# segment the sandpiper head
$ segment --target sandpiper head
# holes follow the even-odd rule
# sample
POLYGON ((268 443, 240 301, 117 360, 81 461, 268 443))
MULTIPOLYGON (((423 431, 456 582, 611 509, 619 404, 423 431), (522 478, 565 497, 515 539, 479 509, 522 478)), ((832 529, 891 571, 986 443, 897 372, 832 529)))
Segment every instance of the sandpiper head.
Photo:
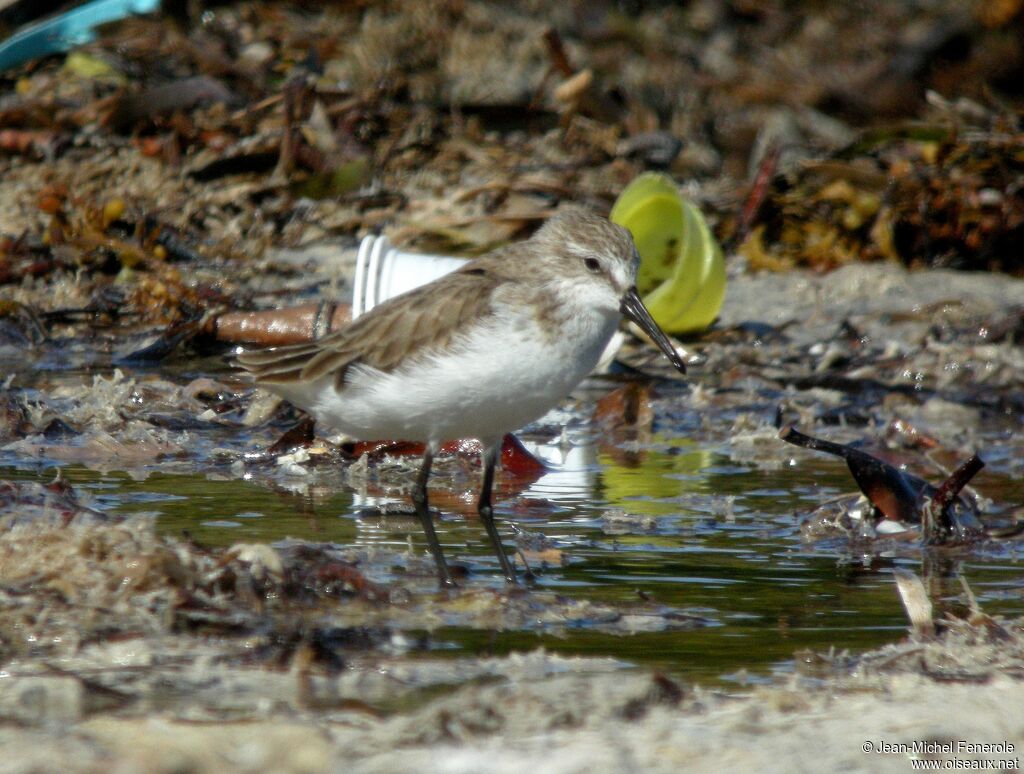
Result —
POLYGON ((617 309, 622 295, 634 285, 640 260, 631 236, 626 229, 590 212, 575 208, 564 209, 546 223, 533 239, 542 243, 547 253, 558 257, 557 268, 560 275, 569 281, 586 284, 595 294, 602 293, 606 298, 595 297, 594 301, 599 303, 603 300, 612 310, 617 309))
POLYGON ((557 267, 563 281, 573 283, 575 291, 584 294, 595 307, 622 314, 635 323, 655 342, 679 371, 685 373, 685 365, 678 353, 645 308, 635 285, 640 259, 633 240, 628 230, 601 217, 581 209, 571 208, 563 211, 548 221, 534 237, 547 254, 558 256, 557 267))

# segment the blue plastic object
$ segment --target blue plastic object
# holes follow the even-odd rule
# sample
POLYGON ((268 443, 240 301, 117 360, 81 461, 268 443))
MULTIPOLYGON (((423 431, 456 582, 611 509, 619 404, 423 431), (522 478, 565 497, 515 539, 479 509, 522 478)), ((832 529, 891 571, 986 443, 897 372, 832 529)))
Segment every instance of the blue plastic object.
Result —
POLYGON ((21 29, 0 44, 0 72, 29 60, 66 51, 92 41, 95 37, 94 28, 102 24, 118 20, 130 15, 150 13, 159 9, 161 0, 94 0, 53 18, 42 21, 21 29))

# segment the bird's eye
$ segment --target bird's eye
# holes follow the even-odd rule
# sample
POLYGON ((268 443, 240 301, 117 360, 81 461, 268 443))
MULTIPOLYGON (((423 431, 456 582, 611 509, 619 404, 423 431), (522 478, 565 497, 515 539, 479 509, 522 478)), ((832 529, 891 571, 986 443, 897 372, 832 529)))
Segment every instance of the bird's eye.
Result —
POLYGON ((601 270, 601 266, 599 262, 596 258, 590 257, 584 258, 584 265, 590 272, 595 273, 599 273, 601 270))

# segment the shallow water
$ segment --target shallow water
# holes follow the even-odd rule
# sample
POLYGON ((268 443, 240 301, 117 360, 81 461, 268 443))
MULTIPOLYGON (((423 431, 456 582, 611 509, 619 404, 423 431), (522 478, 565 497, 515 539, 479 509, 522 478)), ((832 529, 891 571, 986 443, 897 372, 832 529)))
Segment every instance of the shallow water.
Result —
MULTIPOLYGON (((929 576, 941 605, 960 606, 962 573, 987 613, 1024 614, 1021 550, 1014 544, 978 549, 951 561, 934 563, 913 546, 873 556, 851 556, 841 540, 807 544, 799 530, 800 514, 854 487, 844 463, 817 457, 769 471, 735 461, 716 443, 695 441, 662 426, 649 442, 626 453, 620 446, 607 446, 590 419, 587 401, 552 415, 524 438, 553 470, 524 490, 502 477, 497 508, 502 532, 510 542, 510 522, 563 552, 563 566, 539 568, 535 585, 569 597, 628 605, 632 602, 661 605, 672 616, 694 616, 706 625, 618 635, 583 626, 555 632, 544 628, 497 632, 454 626, 433 631, 426 639, 429 654, 497 654, 540 646, 563 653, 611 656, 705 682, 753 682, 792 668, 797 650, 870 649, 905 636, 907 622, 890 576, 896 564, 929 576), (650 519, 628 534, 609 534, 604 519, 610 508, 650 519), (539 443, 551 429, 566 425, 570 429, 555 442, 539 443)), ((0 452, 0 479, 51 481, 58 466, 66 480, 94 497, 93 506, 112 513, 156 513, 159 531, 212 545, 296 539, 424 551, 425 544, 414 517, 381 514, 376 507, 385 501, 402 502, 401 492, 353 491, 338 470, 320 468, 293 480, 247 465, 244 474, 216 461, 209 450, 226 442, 224 426, 192 430, 191 453, 129 473, 96 471, 82 466, 0 452)), ((471 574, 463 583, 502 587, 497 563, 471 508, 476 473, 465 466, 432 487, 433 504, 443 511, 437 530, 450 560, 467 566, 471 574), (452 480, 458 496, 445 497, 452 480)), ((237 447, 264 445, 271 436, 236 430, 233 439, 237 447)), ((780 442, 779 458, 786 459, 790 451, 780 442)))

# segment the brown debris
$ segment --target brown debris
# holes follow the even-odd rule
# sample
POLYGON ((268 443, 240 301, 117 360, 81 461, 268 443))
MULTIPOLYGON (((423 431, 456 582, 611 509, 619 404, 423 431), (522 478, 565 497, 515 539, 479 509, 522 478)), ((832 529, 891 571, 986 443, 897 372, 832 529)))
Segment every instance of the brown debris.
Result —
POLYGON ((188 110, 200 105, 234 102, 236 98, 221 80, 205 75, 201 75, 178 80, 148 89, 136 95, 124 95, 116 101, 106 122, 116 131, 123 132, 131 129, 144 120, 153 120, 158 117, 178 111, 188 110))
POLYGON ((0 259, 0 285, 75 277, 89 296, 116 282, 124 290, 130 323, 165 325, 211 309, 211 297, 228 298, 227 310, 262 308, 267 299, 235 296, 237 272, 259 272, 269 250, 390 229, 394 240, 430 250, 475 253, 526 235, 567 199, 604 211, 626 183, 645 168, 660 168, 700 188, 697 198, 725 240, 738 239, 751 267, 781 268, 802 263, 825 269, 853 260, 878 259, 1019 271, 1013 259, 1022 222, 1015 150, 1020 124, 1012 86, 1024 60, 1019 41, 1003 33, 1020 14, 1014 3, 972 8, 976 21, 952 0, 922 11, 907 28, 900 3, 814 8, 804 25, 792 25, 783 6, 709 3, 685 9, 652 4, 627 17, 602 5, 582 14, 558 7, 496 8, 472 2, 439 0, 405 7, 324 6, 297 13, 287 4, 226 3, 204 16, 190 12, 131 19, 104 29, 98 41, 68 57, 32 63, 10 73, 16 87, 0 110, 0 154, 5 149, 0 232, 23 246, 0 259), (881 128, 863 112, 866 98, 905 119, 927 121, 881 128), (950 83, 962 92, 925 97, 923 89, 950 83), (168 262, 189 261, 187 277, 168 269, 168 262), (108 216, 112 200, 125 203, 120 217, 108 216), (878 56, 881 51, 903 51, 896 63, 878 56))
POLYGON ((873 507, 876 520, 886 519, 896 523, 921 525, 923 542, 928 546, 972 541, 985 537, 986 533, 978 520, 977 506, 973 499, 960 496, 960 492, 985 463, 975 454, 949 476, 943 484, 936 488, 919 478, 897 468, 872 455, 851 446, 838 444, 805 435, 788 425, 779 432, 779 438, 791 444, 841 457, 845 460, 856 482, 873 507))
POLYGON ((774 269, 801 264, 827 270, 851 261, 896 260, 911 266, 927 265, 1023 273, 1024 267, 1016 258, 1024 241, 1024 196, 1020 191, 1018 116, 992 114, 982 127, 949 128, 942 123, 869 132, 858 143, 839 152, 830 163, 806 164, 774 179, 757 220, 748 217, 749 202, 736 229, 741 236, 749 223, 759 223, 739 248, 754 267, 774 269))
POLYGON ((351 320, 351 305, 323 301, 289 308, 256 312, 229 312, 209 319, 205 325, 205 332, 222 342, 247 343, 267 347, 298 343, 315 340, 342 327, 351 320))

